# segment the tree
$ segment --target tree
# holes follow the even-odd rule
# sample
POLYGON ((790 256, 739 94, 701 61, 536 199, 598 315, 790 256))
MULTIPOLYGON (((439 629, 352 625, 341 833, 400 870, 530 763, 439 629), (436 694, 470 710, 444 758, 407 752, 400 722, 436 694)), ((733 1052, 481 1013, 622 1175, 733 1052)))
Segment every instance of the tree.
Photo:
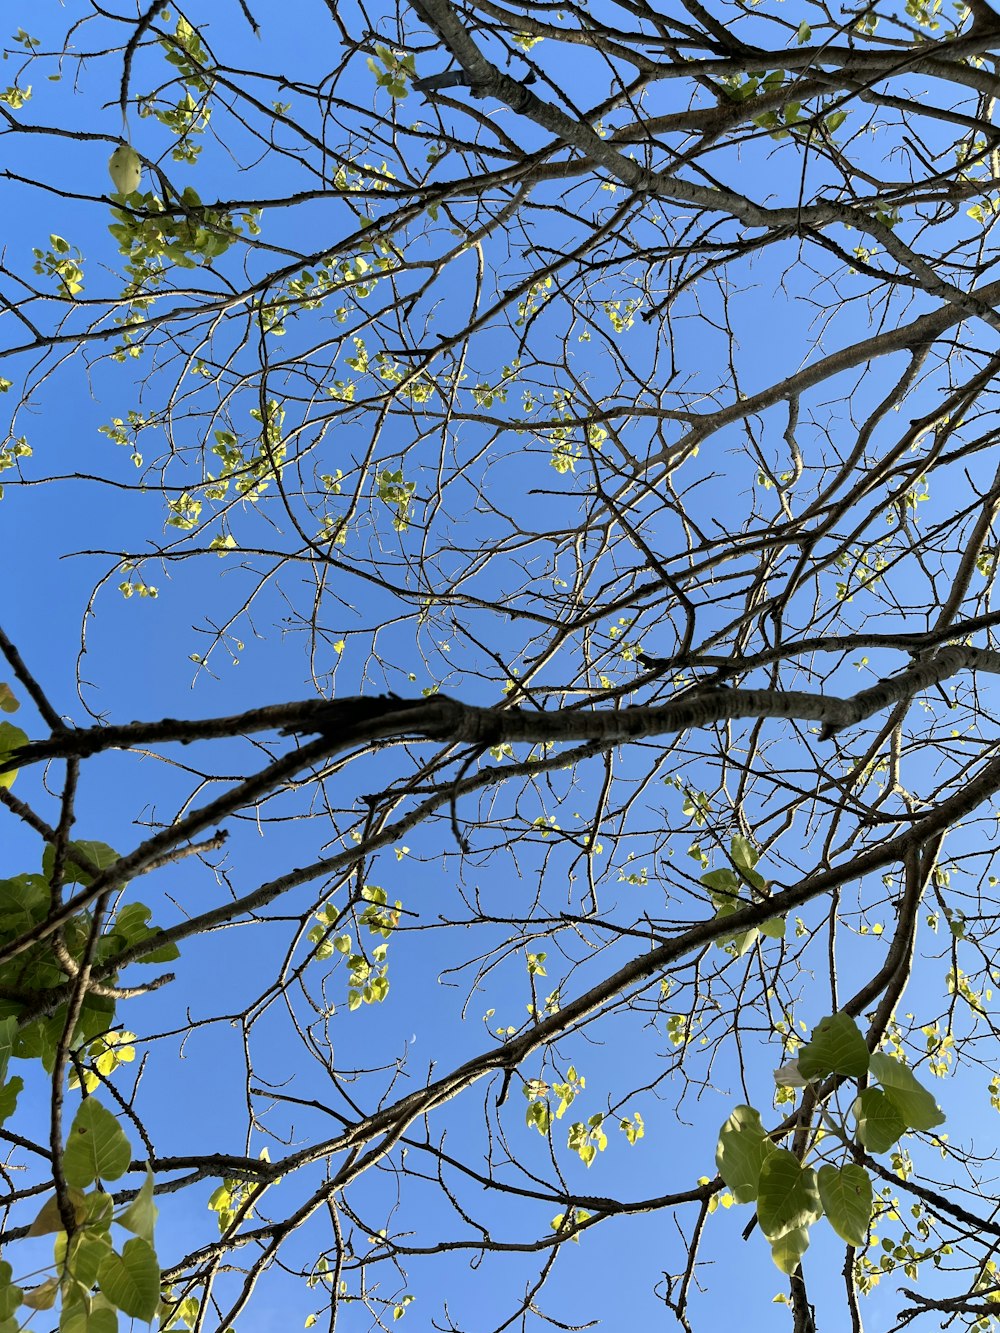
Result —
POLYGON ((988 4, 833 7, 688 0, 674 7, 410 0, 395 9, 297 0, 268 15, 240 3, 27 12, 4 51, 11 83, 0 95, 7 246, 0 268, 7 583, 0 735, 6 878, 0 885, 0 1136, 6 1148, 0 1325, 109 1333, 120 1315, 198 1330, 316 1323, 482 1330, 662 1318, 685 1330, 720 1327, 737 1289, 755 1328, 861 1327, 869 1294, 878 1327, 992 1327, 999 1295, 991 1116, 1000 1106, 997 1066, 996 673, 998 281, 992 276, 1000 184, 994 105, 1000 21, 988 4))

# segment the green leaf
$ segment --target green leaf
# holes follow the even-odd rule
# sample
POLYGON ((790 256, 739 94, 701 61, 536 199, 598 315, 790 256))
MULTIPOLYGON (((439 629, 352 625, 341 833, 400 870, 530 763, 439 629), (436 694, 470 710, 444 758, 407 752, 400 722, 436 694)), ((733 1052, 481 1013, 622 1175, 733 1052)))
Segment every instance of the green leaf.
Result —
POLYGON ((893 1146, 907 1129, 906 1123, 893 1104, 879 1089, 870 1088, 863 1091, 851 1108, 857 1124, 857 1136, 862 1145, 871 1152, 884 1152, 893 1146))
POLYGON ((734 948, 736 957, 742 957, 752 948, 757 941, 760 933, 757 927, 751 927, 745 932, 734 935, 725 940, 717 942, 724 946, 730 943, 734 948))
MULTIPOLYGON (((111 927, 113 934, 124 938, 125 946, 130 948, 149 937, 154 942, 160 928, 149 926, 148 921, 152 911, 146 904, 136 902, 127 904, 119 910, 111 927)), ((138 963, 148 964, 173 961, 181 955, 175 943, 169 942, 158 945, 152 943, 149 952, 133 960, 138 963)))
POLYGON ((759 1114, 753 1107, 742 1105, 736 1107, 721 1129, 716 1154, 716 1163, 720 1174, 739 1204, 753 1202, 758 1196, 758 1187, 763 1165, 777 1149, 764 1132, 759 1114))
POLYGON ((17 1019, 13 1017, 0 1019, 0 1085, 5 1078, 9 1059, 12 1052, 18 1029, 17 1019))
POLYGON ((0 1261, 0 1321, 10 1319, 21 1303, 23 1294, 20 1287, 12 1283, 12 1268, 6 1261, 0 1261))
POLYGON ((760 1174, 757 1214, 762 1230, 771 1243, 797 1228, 807 1227, 823 1214, 816 1181, 816 1173, 810 1168, 805 1168, 794 1154, 784 1149, 775 1149, 762 1166, 760 1174))
POLYGON ((94 1098, 90 1097, 82 1102, 75 1116, 69 1132, 64 1158, 64 1173, 68 1184, 82 1188, 92 1183, 95 1179, 114 1180, 122 1176, 130 1164, 131 1150, 128 1140, 114 1115, 94 1098))
MULTIPOLYGON (((0 721, 0 765, 4 762, 11 753, 28 744, 28 737, 24 731, 10 723, 0 721)), ((19 770, 15 768, 0 774, 0 787, 10 788, 19 770)))
POLYGON ((739 900, 741 885, 739 877, 730 869, 725 868, 708 872, 701 876, 700 882, 708 888, 714 905, 721 915, 736 910, 739 900))
POLYGON ((111 928, 115 934, 121 935, 129 946, 145 936, 149 930, 148 920, 151 914, 151 908, 142 902, 131 902, 120 907, 114 918, 111 928))
MULTIPOLYGON (((63 868, 63 878, 65 883, 78 883, 85 887, 93 882, 93 875, 74 860, 73 853, 77 852, 94 863, 98 871, 102 871, 119 860, 118 853, 103 842, 86 840, 69 842, 63 868)), ((54 864, 54 848, 50 843, 44 850, 42 865, 45 878, 50 880, 54 864)))
POLYGON ((59 1327, 59 1333, 117 1333, 118 1321, 116 1311, 98 1295, 91 1302, 91 1307, 89 1311, 82 1305, 69 1310, 64 1309, 59 1327))
POLYGON ((909 1068, 893 1057, 878 1053, 871 1057, 871 1074, 881 1084, 886 1096, 905 1123, 907 1128, 924 1131, 929 1130, 944 1122, 945 1116, 936 1103, 931 1093, 922 1086, 909 1068))
MULTIPOLYGON (((51 1070, 58 1047, 58 1034, 54 1029, 53 1019, 37 1019, 20 1030, 16 1054, 21 1059, 39 1059, 46 1070, 51 1070)), ((65 1016, 65 1006, 61 1006, 54 1017, 65 1016)))
POLYGON ((873 1191, 869 1175, 861 1166, 852 1163, 839 1168, 832 1165, 822 1165, 817 1174, 819 1194, 827 1217, 836 1234, 849 1245, 859 1247, 865 1244, 872 1210, 873 1191))
POLYGON ((98 1280, 102 1292, 112 1304, 127 1315, 149 1322, 156 1314, 160 1298, 160 1269, 154 1249, 143 1239, 133 1239, 126 1243, 120 1256, 115 1251, 108 1255, 101 1264, 98 1280))
POLYGON ((809 1244, 809 1228, 805 1226, 792 1229, 771 1243, 773 1261, 782 1273, 790 1276, 796 1271, 809 1244))
MULTIPOLYGON (((96 1284, 101 1264, 111 1251, 112 1247, 110 1238, 106 1231, 95 1234, 85 1231, 76 1234, 70 1246, 66 1269, 70 1276, 89 1290, 96 1284)), ((61 1249, 65 1251, 65 1236, 61 1249)))
POLYGON ((182 1325, 186 1328, 195 1328, 200 1303, 196 1297, 187 1297, 175 1302, 170 1288, 165 1288, 162 1294, 161 1304, 159 1308, 160 1330, 164 1333, 168 1330, 178 1330, 182 1325))
POLYGON ((5 1082, 0 1089, 0 1124, 11 1116, 16 1108, 17 1099, 24 1086, 23 1079, 19 1076, 15 1076, 5 1082))
POLYGON ((760 854, 749 841, 741 836, 734 836, 731 841, 730 848, 730 854, 734 863, 742 873, 747 874, 753 871, 759 859, 760 854))
POLYGON ((869 1068, 869 1053, 863 1037, 852 1017, 842 1011, 820 1021, 813 1032, 811 1041, 804 1046, 798 1056, 800 1073, 809 1080, 835 1073, 856 1078, 863 1077, 869 1068))
POLYGON ((730 848, 730 855, 742 881, 762 894, 767 891, 767 882, 754 868, 759 860, 760 854, 753 844, 738 834, 731 839, 730 848))
POLYGON ((158 1210, 154 1202, 152 1172, 147 1168, 146 1178, 138 1194, 123 1214, 116 1220, 121 1226, 137 1235, 152 1246, 153 1240, 153 1232, 158 1210))
POLYGON ((776 939, 780 939, 784 938, 786 931, 786 922, 784 917, 773 917, 761 923, 759 929, 760 933, 769 938, 776 939))
POLYGON ((109 1231, 113 1218, 114 1204, 111 1195, 101 1190, 94 1190, 84 1196, 82 1210, 84 1214, 82 1225, 93 1231, 109 1231))
MULTIPOLYGON (((107 1031, 114 1024, 115 1001, 112 997, 99 996, 90 992, 83 1006, 76 1030, 76 1035, 79 1040, 91 1040, 107 1031)), ((66 1014, 64 1008, 59 1012, 66 1014)))
POLYGON ((45 878, 36 874, 24 874, 12 879, 0 881, 0 934, 7 938, 11 938, 45 918, 51 902, 51 889, 45 878))
MULTIPOLYGON (((153 964, 173 961, 180 957, 180 950, 174 942, 169 941, 160 945, 151 948, 149 952, 136 957, 133 961, 138 964, 153 964)), ((155 928, 150 934, 154 937, 159 933, 155 928)))

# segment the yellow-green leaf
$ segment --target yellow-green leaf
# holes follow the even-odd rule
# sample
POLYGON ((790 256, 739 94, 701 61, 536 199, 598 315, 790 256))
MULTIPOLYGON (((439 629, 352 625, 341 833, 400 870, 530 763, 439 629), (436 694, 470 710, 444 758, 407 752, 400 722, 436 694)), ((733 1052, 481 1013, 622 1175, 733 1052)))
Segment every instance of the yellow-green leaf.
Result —
POLYGON ((719 1173, 739 1203, 749 1203, 757 1198, 761 1169, 768 1158, 777 1149, 764 1132, 759 1113, 753 1108, 745 1105, 736 1107, 721 1129, 716 1154, 716 1161, 719 1173))
POLYGON ((153 1187, 153 1177, 151 1171, 147 1168, 146 1178, 139 1192, 123 1214, 115 1220, 123 1227, 152 1244, 154 1228, 158 1210, 154 1202, 153 1187))
POLYGON ((78 1109, 69 1133, 64 1158, 64 1173, 68 1184, 83 1188, 97 1179, 114 1180, 125 1174, 131 1159, 131 1149, 127 1138, 113 1114, 92 1097, 87 1097, 78 1109))
MULTIPOLYGON (((28 738, 25 732, 12 724, 5 722, 0 722, 0 766, 4 763, 10 755, 28 743, 28 738)), ((10 787, 17 775, 19 769, 13 768, 0 774, 0 787, 10 787)))
POLYGON ((823 1214, 816 1179, 816 1172, 804 1166, 793 1153, 785 1149, 775 1149, 763 1164, 760 1174, 758 1198, 758 1219, 764 1233, 772 1243, 789 1232, 808 1226, 823 1214))
POLYGON ((839 1168, 829 1164, 821 1167, 817 1173, 818 1189, 826 1216, 837 1235, 848 1244, 857 1247, 865 1243, 872 1210, 873 1191, 869 1174, 859 1165, 851 1163, 839 1168))
POLYGON ((100 1289, 110 1302, 125 1314, 147 1322, 151 1321, 157 1310, 160 1299, 160 1269, 155 1253, 150 1245, 142 1239, 134 1239, 125 1243, 121 1256, 114 1251, 106 1257, 100 1267, 98 1278, 100 1289))
POLYGON ((142 166, 139 156, 129 144, 122 143, 112 153, 108 163, 108 169, 116 192, 123 195, 129 195, 138 189, 141 179, 142 166))
POLYGON ((945 1117, 930 1092, 923 1088, 910 1069, 898 1060, 884 1054, 878 1053, 871 1056, 871 1074, 881 1084, 886 1096, 905 1123, 907 1128, 927 1131, 942 1123, 945 1117))

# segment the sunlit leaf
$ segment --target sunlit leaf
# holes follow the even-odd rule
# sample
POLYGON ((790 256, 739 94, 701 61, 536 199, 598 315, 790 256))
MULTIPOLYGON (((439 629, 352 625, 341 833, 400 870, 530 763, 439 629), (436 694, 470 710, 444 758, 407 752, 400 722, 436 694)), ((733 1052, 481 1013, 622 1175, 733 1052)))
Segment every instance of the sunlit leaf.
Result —
POLYGON ((773 1241, 798 1228, 807 1227, 823 1214, 814 1169, 804 1166, 795 1155, 786 1149, 776 1149, 763 1164, 760 1174, 757 1212, 761 1228, 769 1240, 773 1241))
POLYGON ((930 1093, 921 1085, 908 1067, 896 1059, 881 1053, 877 1053, 871 1056, 871 1074, 881 1084, 886 1096, 904 1122, 907 1128, 924 1131, 929 1130, 944 1122, 945 1116, 930 1093))
POLYGON ((806 1079, 820 1078, 835 1073, 860 1079, 869 1069, 869 1051, 855 1021, 845 1012, 841 1011, 820 1021, 814 1030, 810 1041, 800 1050, 798 1058, 799 1070, 806 1079))
POLYGON ((88 1186, 96 1179, 117 1180, 128 1168, 131 1158, 131 1150, 127 1137, 113 1114, 92 1097, 88 1097, 81 1104, 75 1116, 68 1135, 64 1159, 64 1173, 68 1183, 81 1188, 88 1186))
POLYGON ((152 1172, 147 1167, 147 1174, 140 1191, 122 1215, 116 1219, 118 1224, 152 1244, 154 1227, 158 1212, 154 1201, 152 1172))
POLYGON ((144 1239, 132 1239, 125 1244, 120 1255, 113 1251, 101 1263, 98 1279, 101 1291, 113 1305, 126 1314, 141 1320, 150 1321, 156 1312, 160 1299, 160 1269, 155 1252, 144 1239))
POLYGON ((830 1164, 820 1167, 817 1173, 818 1189, 826 1216, 838 1236, 852 1246, 859 1247, 865 1243, 872 1210, 873 1191, 870 1177, 861 1165, 850 1163, 838 1168, 830 1164))
POLYGON ((759 1113, 753 1107, 737 1106, 721 1128, 716 1153, 716 1161, 719 1173, 739 1203, 752 1202, 757 1198, 761 1169, 768 1157, 776 1151, 776 1147, 764 1132, 759 1113))
POLYGON ((876 1088, 869 1088, 864 1090, 855 1102, 852 1110, 856 1122, 858 1137, 863 1146, 873 1153, 885 1152, 894 1145, 907 1129, 906 1122, 882 1091, 876 1088))

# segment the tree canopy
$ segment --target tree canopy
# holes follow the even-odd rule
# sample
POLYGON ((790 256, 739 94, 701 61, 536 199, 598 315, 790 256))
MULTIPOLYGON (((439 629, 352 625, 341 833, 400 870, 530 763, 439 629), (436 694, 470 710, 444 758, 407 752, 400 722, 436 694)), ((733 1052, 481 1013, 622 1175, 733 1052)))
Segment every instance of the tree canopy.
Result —
POLYGON ((167 1329, 384 1328, 401 1319, 444 1330, 616 1327, 651 1319, 694 1333, 741 1314, 757 1329, 994 1327, 999 1306, 994 1135, 1000 1095, 997 827, 1000 811, 997 576, 1000 143, 996 112, 1000 18, 984 0, 828 5, 825 0, 403 1, 96 3, 10 6, 0 93, 4 249, 0 258, 0 509, 8 553, 2 630, 0 965, 0 1329, 108 1333, 136 1318, 167 1329))

